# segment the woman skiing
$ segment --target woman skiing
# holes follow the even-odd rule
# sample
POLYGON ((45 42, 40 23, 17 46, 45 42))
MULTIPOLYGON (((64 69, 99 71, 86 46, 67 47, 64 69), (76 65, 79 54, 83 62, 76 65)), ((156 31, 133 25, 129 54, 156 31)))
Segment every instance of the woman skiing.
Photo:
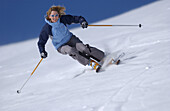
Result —
POLYGON ((99 64, 104 57, 104 52, 94 47, 89 46, 88 44, 84 45, 82 41, 68 30, 67 25, 69 25, 73 23, 80 23, 83 29, 88 27, 88 24, 84 17, 80 16, 65 15, 65 7, 57 6, 52 6, 47 12, 47 14, 45 18, 45 21, 46 23, 42 29, 39 38, 38 45, 41 57, 44 58, 46 58, 48 54, 47 53, 45 49, 45 45, 49 37, 52 39, 52 42, 57 51, 62 54, 67 54, 76 60, 80 63, 85 66, 88 65, 90 66, 98 72, 100 68, 100 66, 99 64))

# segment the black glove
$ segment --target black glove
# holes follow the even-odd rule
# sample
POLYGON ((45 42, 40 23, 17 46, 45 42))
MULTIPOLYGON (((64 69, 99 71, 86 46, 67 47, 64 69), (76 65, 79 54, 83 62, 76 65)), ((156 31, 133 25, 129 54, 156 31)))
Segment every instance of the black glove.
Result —
POLYGON ((85 21, 84 20, 81 24, 81 26, 83 29, 88 27, 88 23, 85 21))
POLYGON ((48 54, 46 51, 43 51, 41 54, 41 58, 46 58, 48 54))

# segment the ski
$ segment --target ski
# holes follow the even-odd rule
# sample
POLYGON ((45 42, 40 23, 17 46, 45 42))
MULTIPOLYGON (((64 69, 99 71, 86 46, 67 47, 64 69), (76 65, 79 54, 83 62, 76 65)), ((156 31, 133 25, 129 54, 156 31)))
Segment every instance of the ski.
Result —
POLYGON ((110 62, 109 61, 108 65, 113 64, 118 65, 120 62, 120 58, 121 58, 126 54, 124 52, 122 53, 115 59, 112 58, 110 62))
POLYGON ((101 71, 101 69, 104 69, 113 64, 118 65, 119 65, 120 61, 121 63, 121 58, 126 55, 125 54, 123 51, 121 54, 119 54, 115 59, 112 54, 111 54, 106 57, 105 58, 105 59, 102 65, 99 65, 101 66, 97 68, 96 71, 97 73, 101 71))

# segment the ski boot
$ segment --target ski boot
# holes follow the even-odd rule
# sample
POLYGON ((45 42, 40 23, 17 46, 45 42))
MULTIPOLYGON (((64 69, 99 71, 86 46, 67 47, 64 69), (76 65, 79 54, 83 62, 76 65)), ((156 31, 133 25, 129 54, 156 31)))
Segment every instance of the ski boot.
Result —
POLYGON ((96 72, 100 72, 99 71, 101 67, 101 65, 97 62, 94 60, 90 59, 89 67, 90 65, 94 70, 95 68, 96 72))

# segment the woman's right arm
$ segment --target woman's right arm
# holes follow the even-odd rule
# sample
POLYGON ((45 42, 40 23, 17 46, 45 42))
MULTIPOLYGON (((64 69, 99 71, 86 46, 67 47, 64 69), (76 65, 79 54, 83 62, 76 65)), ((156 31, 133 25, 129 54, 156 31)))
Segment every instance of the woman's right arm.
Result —
POLYGON ((37 42, 40 54, 43 52, 47 52, 45 50, 45 45, 47 42, 49 38, 49 35, 53 35, 51 33, 51 28, 47 23, 42 29, 40 33, 38 43, 37 42))

